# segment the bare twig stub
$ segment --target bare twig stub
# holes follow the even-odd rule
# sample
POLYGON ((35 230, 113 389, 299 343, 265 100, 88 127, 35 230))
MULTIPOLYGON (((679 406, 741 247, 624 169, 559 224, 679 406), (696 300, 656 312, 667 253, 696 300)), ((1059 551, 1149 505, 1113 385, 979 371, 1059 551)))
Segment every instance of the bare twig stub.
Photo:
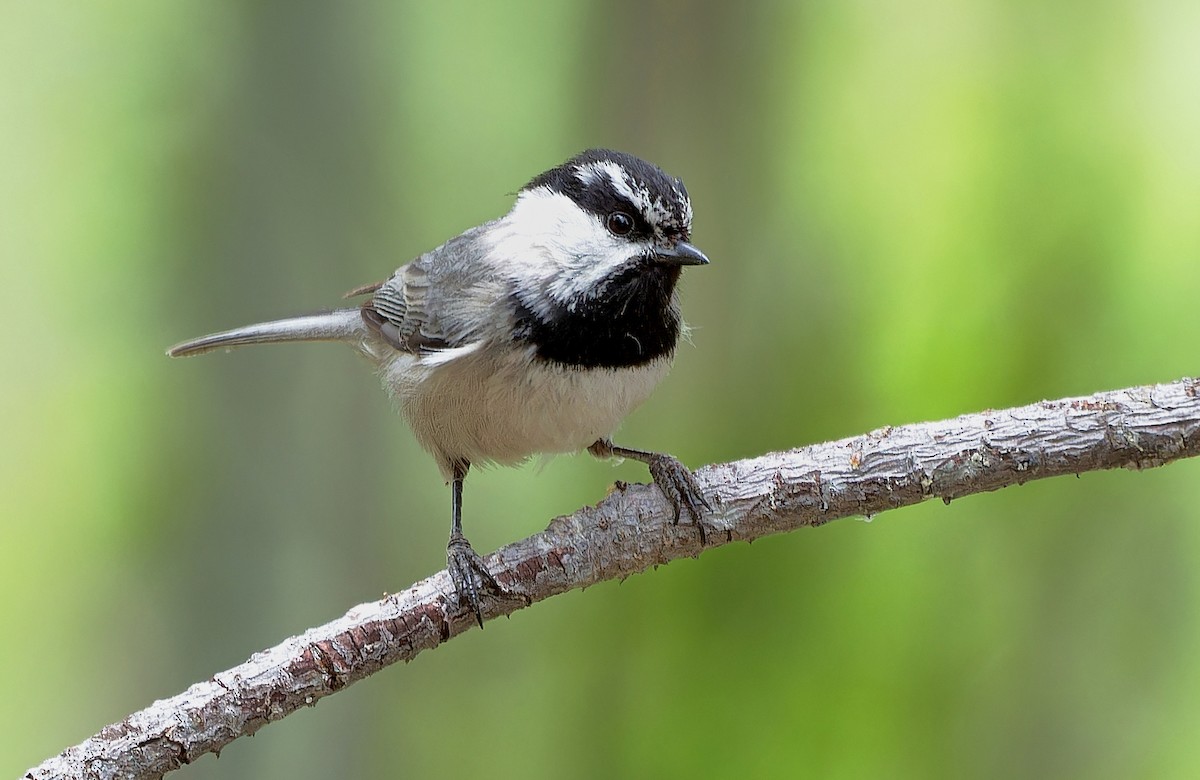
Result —
MULTIPOLYGON (((708 548, 857 515, 869 515, 934 498, 950 499, 1052 476, 1121 467, 1141 469, 1200 454, 1200 380, 1192 379, 963 416, 952 420, 881 429, 865 435, 701 469, 695 475, 715 509, 708 521, 708 548)), ((252 656, 248 661, 128 717, 28 772, 27 778, 156 778, 397 661, 406 661, 475 626, 472 615, 456 612, 451 583, 444 570, 401 593, 353 608, 345 616, 252 656)), ((500 582, 520 597, 489 600, 484 607, 489 620, 567 590, 626 576, 701 550, 700 537, 693 525, 672 525, 668 506, 655 487, 625 486, 598 505, 552 521, 547 530, 499 550, 486 560, 500 582)))

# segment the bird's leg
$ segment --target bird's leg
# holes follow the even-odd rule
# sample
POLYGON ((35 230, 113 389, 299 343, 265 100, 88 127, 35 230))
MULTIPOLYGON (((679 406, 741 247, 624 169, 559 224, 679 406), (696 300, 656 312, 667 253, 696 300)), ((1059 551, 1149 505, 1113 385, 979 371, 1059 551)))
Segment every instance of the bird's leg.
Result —
POLYGON ((503 594, 503 589, 488 570, 483 561, 463 535, 461 519, 463 483, 470 463, 456 463, 454 467, 452 484, 452 527, 447 548, 448 571, 455 587, 460 608, 470 609, 474 614, 479 625, 483 628, 483 621, 480 596, 484 589, 503 594))
POLYGON ((588 448, 589 452, 596 457, 605 459, 615 457, 628 458, 640 461, 647 465, 653 480, 674 508, 674 523, 678 523, 685 509, 698 529, 702 545, 706 543, 706 531, 703 522, 703 510, 711 511, 711 507, 703 495, 692 473, 682 462, 668 454, 644 451, 614 445, 610 440, 600 439, 588 448))

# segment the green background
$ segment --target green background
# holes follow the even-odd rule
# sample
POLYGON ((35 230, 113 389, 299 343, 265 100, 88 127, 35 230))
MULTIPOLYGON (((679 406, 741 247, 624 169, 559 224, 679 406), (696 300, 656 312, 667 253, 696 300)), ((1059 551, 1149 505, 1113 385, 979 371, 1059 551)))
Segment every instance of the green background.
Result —
MULTIPOLYGON (((623 443, 669 450, 690 464, 729 460, 901 423, 1200 374, 1200 5, 1191 0, 1052 2, 561 3, 9 2, 0 5, 0 415, 0 776, 12 776, 120 718, 358 603, 401 588, 443 566, 449 495, 359 358, 333 344, 262 348, 174 363, 165 346, 217 328, 338 305, 340 292, 373 280, 466 227, 503 213, 525 180, 587 146, 609 145, 647 157, 685 180, 695 201, 695 241, 714 261, 684 275, 684 310, 695 331, 669 379, 621 431, 623 443)), ((762 776, 871 777, 1195 777, 1200 771, 1200 462, 1157 470, 1083 475, 724 548, 629 579, 558 597, 367 680, 177 773, 183 778, 762 776)), ((549 518, 599 499, 612 479, 646 480, 636 463, 613 469, 585 456, 471 475, 466 491, 467 534, 485 552, 543 527, 549 518)))

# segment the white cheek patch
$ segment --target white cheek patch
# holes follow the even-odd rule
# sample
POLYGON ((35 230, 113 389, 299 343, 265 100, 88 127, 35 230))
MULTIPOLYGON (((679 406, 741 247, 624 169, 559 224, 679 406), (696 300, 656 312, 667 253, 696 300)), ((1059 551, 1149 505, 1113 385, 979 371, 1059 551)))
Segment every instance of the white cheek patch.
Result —
POLYGON ((551 297, 570 306, 572 301, 586 294, 595 294, 600 291, 605 280, 623 266, 628 264, 638 256, 637 245, 624 243, 604 248, 594 247, 594 262, 557 275, 550 280, 546 290, 551 297))
MULTIPOLYGON (((517 289, 542 290, 550 297, 542 311, 552 303, 566 303, 583 294, 596 291, 606 277, 647 250, 649 246, 642 246, 614 236, 605 229, 598 218, 582 210, 568 196, 542 188, 522 192, 513 208, 486 236, 492 242, 488 258, 497 268, 517 282, 517 289)), ((526 302, 537 307, 537 300, 526 302)))

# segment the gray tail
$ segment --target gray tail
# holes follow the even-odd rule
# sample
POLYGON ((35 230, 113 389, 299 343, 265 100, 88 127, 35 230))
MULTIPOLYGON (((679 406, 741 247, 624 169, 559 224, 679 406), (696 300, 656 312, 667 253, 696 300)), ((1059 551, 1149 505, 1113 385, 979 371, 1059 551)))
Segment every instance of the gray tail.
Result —
POLYGON ((319 341, 353 341, 366 334, 366 327, 361 317, 360 309, 356 307, 250 325, 209 335, 175 345, 166 352, 172 358, 201 354, 218 349, 254 344, 280 342, 319 341))

